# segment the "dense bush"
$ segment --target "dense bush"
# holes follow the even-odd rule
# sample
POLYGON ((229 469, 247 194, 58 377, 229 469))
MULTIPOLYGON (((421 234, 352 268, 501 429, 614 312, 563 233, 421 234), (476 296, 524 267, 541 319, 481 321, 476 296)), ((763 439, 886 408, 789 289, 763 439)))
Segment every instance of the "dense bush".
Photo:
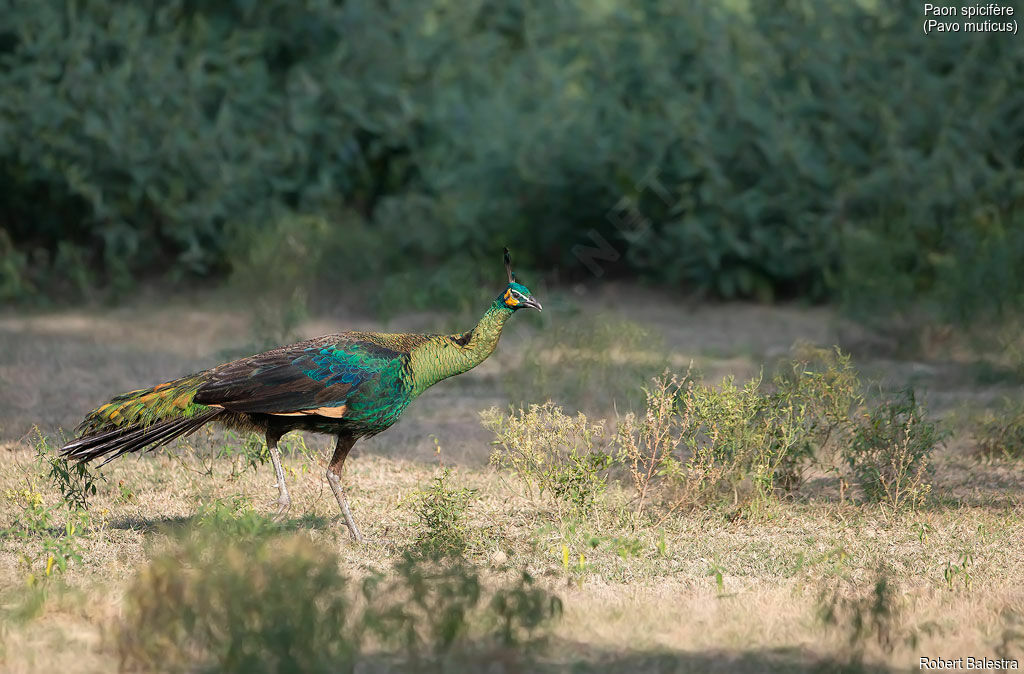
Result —
POLYGON ((7 8, 0 38, 0 292, 5 300, 107 283, 124 287, 143 272, 209 276, 296 260, 328 282, 387 276, 375 299, 379 303, 457 300, 480 274, 493 279, 493 256, 503 242, 517 250, 524 265, 548 269, 561 280, 614 272, 729 296, 838 296, 853 306, 874 309, 877 298, 927 297, 953 314, 1002 310, 1023 296, 1024 92, 1024 53, 1002 35, 919 35, 920 6, 894 0, 864 3, 775 0, 753 3, 677 3, 666 0, 549 3, 489 0, 382 3, 354 0, 108 3, 100 0, 16 0, 7 8), (264 256, 269 241, 281 245, 281 256, 264 256))

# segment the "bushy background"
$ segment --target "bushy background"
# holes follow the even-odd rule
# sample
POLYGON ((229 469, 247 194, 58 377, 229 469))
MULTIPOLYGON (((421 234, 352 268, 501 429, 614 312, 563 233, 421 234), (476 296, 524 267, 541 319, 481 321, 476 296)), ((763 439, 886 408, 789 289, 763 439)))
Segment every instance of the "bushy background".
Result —
POLYGON ((1018 38, 1001 34, 921 35, 921 5, 900 0, 759 0, 751 3, 599 0, 303 0, 136 0, 13 0, 5 5, 0 37, 0 299, 34 301, 131 291, 141 279, 222 279, 268 271, 309 284, 380 283, 376 297, 402 296, 406 302, 459 301, 479 278, 494 282, 497 252, 507 243, 533 278, 562 283, 620 276, 727 297, 835 299, 852 309, 930 305, 951 319, 1005 311, 1024 297, 1024 57, 1018 38))

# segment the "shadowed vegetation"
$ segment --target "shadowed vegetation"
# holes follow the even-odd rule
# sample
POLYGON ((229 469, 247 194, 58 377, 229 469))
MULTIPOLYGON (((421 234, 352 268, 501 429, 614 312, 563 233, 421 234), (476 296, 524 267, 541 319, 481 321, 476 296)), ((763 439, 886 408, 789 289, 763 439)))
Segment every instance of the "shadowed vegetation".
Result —
POLYGON ((125 601, 125 614, 117 629, 117 651, 124 664, 141 670, 244 672, 352 672, 359 661, 379 659, 405 671, 442 670, 442 665, 469 658, 471 663, 489 648, 536 645, 550 622, 561 615, 561 600, 535 585, 526 572, 511 581, 483 579, 477 570, 456 557, 402 557, 389 573, 372 573, 355 583, 341 572, 336 551, 300 535, 240 534, 236 527, 200 530, 155 555, 130 584, 125 601))

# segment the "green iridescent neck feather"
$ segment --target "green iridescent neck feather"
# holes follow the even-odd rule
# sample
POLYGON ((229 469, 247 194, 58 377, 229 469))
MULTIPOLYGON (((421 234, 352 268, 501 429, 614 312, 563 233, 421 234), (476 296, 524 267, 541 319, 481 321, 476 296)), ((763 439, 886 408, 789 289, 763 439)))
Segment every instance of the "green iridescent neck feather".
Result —
POLYGON ((461 334, 436 336, 410 352, 410 368, 412 383, 412 395, 417 396, 429 387, 442 380, 468 371, 488 358, 495 350, 505 323, 514 311, 496 300, 487 310, 472 331, 461 334))

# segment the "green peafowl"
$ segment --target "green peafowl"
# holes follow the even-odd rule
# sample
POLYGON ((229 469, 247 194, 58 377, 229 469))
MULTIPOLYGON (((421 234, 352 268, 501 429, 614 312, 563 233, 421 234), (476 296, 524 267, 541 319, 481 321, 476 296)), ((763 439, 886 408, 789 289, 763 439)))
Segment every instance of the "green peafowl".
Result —
POLYGON ((526 287, 515 280, 507 248, 503 256, 509 283, 470 332, 451 335, 348 332, 320 337, 247 357, 149 388, 120 394, 89 414, 78 428, 79 437, 61 448, 64 456, 83 462, 107 456, 105 463, 126 453, 162 446, 213 421, 235 429, 263 432, 273 463, 279 491, 277 516, 282 518, 291 506, 277 443, 284 433, 297 430, 336 435, 337 443, 326 474, 352 538, 363 541, 351 513, 340 477, 345 460, 357 439, 376 435, 393 425, 411 402, 433 384, 473 368, 492 355, 508 317, 521 308, 543 308, 526 287))

